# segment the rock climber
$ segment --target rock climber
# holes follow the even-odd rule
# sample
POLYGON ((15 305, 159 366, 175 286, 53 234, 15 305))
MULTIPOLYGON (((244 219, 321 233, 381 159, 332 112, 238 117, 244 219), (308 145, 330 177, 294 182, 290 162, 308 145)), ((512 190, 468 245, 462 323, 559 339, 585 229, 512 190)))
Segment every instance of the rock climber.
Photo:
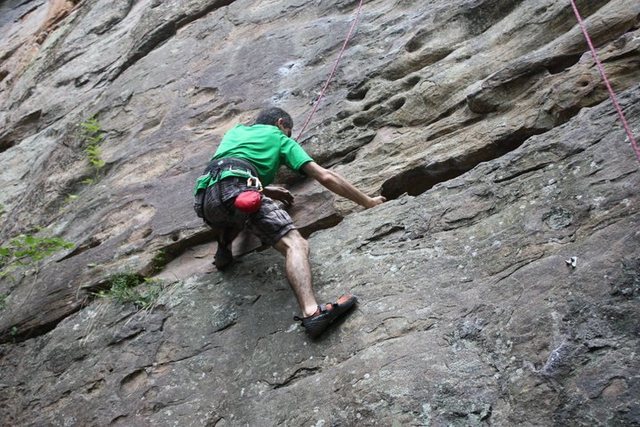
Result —
POLYGON ((280 108, 272 107, 260 111, 253 125, 238 125, 226 133, 207 168, 196 184, 196 211, 216 233, 218 246, 213 262, 218 270, 224 270, 233 263, 231 245, 235 237, 245 228, 261 239, 263 243, 272 246, 285 256, 285 268, 286 276, 299 304, 302 315, 293 319, 301 321, 310 337, 317 337, 336 319, 344 314, 357 303, 357 298, 351 294, 342 295, 336 302, 319 305, 314 294, 309 259, 309 245, 296 228, 284 207, 293 203, 293 195, 284 187, 270 186, 281 164, 314 179, 335 194, 345 197, 366 208, 374 207, 386 201, 383 196, 370 197, 359 190, 340 175, 317 164, 291 136, 293 121, 290 115, 280 108))

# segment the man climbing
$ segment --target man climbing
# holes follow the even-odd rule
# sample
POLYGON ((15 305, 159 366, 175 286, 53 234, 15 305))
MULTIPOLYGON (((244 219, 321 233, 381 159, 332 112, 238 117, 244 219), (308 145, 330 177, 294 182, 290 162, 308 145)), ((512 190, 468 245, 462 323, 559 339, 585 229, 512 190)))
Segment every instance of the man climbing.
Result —
POLYGON ((281 164, 314 179, 331 191, 353 201, 366 208, 377 206, 385 201, 383 196, 370 197, 359 190, 338 174, 318 165, 291 136, 293 121, 288 113, 278 108, 268 108, 260 112, 252 126, 238 125, 225 134, 204 175, 200 177, 196 186, 196 211, 217 233, 218 248, 213 262, 219 270, 225 270, 233 261, 231 246, 234 239, 245 227, 265 243, 272 246, 284 255, 286 276, 296 297, 302 313, 300 320, 311 338, 318 336, 336 319, 347 312, 357 301, 356 297, 350 294, 343 295, 334 303, 319 305, 313 293, 308 243, 297 230, 288 214, 276 200, 287 206, 293 203, 293 196, 286 188, 270 186, 281 164))

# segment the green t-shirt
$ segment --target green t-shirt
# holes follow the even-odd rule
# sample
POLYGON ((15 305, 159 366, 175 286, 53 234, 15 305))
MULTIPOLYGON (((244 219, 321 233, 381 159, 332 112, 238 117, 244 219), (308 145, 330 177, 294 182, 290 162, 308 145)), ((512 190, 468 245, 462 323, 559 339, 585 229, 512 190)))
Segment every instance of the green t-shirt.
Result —
POLYGON ((258 177, 264 186, 272 183, 281 164, 285 165, 295 171, 299 171, 303 165, 313 160, 296 141, 288 137, 276 126, 270 125, 257 124, 252 126, 238 125, 225 134, 212 160, 232 157, 246 160, 255 166, 258 173, 258 177))

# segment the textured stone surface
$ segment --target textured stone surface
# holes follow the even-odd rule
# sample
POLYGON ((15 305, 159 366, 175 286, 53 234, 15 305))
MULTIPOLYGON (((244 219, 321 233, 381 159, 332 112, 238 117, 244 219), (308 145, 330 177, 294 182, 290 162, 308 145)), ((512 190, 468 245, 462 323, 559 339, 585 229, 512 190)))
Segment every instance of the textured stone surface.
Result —
MULTIPOLYGON (((349 289, 362 299, 357 310, 329 335, 313 343, 291 319, 298 309, 283 275, 281 257, 272 250, 248 253, 225 275, 211 270, 211 236, 191 211, 191 186, 225 130, 270 103, 282 106, 302 124, 327 75, 349 27, 357 2, 188 1, 96 1, 84 2, 3 2, 0 18, 0 160, 2 240, 39 226, 76 244, 76 248, 48 259, 35 275, 0 282, 0 294, 7 296, 0 316, 0 419, 10 425, 637 425, 640 421, 639 342, 640 286, 639 167, 566 1, 367 1, 355 36, 321 107, 300 141, 313 156, 371 193, 382 193, 392 201, 366 212, 316 185, 286 172, 280 178, 297 195, 292 214, 310 239, 316 291, 323 302, 349 289), (168 281, 155 307, 147 312, 92 296, 117 271, 158 276, 168 281), (94 114, 107 134, 100 148, 107 164, 96 184, 81 183, 92 174, 77 133, 77 125, 94 114), (565 262, 576 256, 575 269, 565 262)), ((578 2, 634 133, 640 134, 640 5, 634 0, 578 2)), ((255 247, 249 239, 235 248, 238 253, 255 247)))

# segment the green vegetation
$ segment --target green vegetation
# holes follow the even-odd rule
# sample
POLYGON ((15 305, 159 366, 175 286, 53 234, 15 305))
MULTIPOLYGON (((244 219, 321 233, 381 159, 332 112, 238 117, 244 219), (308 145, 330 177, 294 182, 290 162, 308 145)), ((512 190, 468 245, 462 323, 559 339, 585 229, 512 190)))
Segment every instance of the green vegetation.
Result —
POLYGON ((101 152, 99 144, 102 143, 105 137, 101 125, 95 117, 91 117, 80 123, 80 134, 85 146, 84 151, 93 170, 94 174, 94 178, 87 178, 82 182, 89 185, 97 182, 101 169, 105 166, 105 162, 101 157, 101 152))
POLYGON ((7 295, 3 294, 0 294, 0 310, 3 310, 6 306, 6 301, 7 295))
POLYGON ((80 197, 76 194, 68 194, 65 199, 65 203, 67 203, 67 204, 72 202, 79 198, 80 197))
POLYGON ((139 275, 131 273, 119 273, 109 278, 108 283, 109 289, 100 291, 96 295, 101 298, 107 298, 123 304, 132 303, 137 307, 141 309, 149 309, 154 306, 162 290, 162 286, 160 282, 152 280, 144 279, 139 275), (146 286, 139 286, 144 283, 146 286))
MULTIPOLYGON (((83 147, 83 150, 92 172, 92 176, 84 178, 81 182, 82 185, 89 186, 94 185, 99 179, 106 162, 102 159, 102 155, 100 145, 105 139, 105 133, 99 121, 93 116, 86 119, 77 126, 77 137, 83 147)), ((64 204, 70 204, 80 197, 76 194, 68 194, 64 200, 64 204)))
POLYGON ((4 205, 0 204, 0 216, 1 216, 5 213, 5 209, 4 205))
POLYGON ((152 275, 160 272, 166 265, 169 261, 167 254, 164 250, 159 250, 154 256, 151 262, 152 266, 152 275))
POLYGON ((57 237, 42 237, 26 234, 22 234, 10 240, 7 244, 0 246, 0 278, 8 275, 13 271, 21 267, 37 267, 37 263, 48 256, 60 250, 74 248, 74 244, 57 237))

